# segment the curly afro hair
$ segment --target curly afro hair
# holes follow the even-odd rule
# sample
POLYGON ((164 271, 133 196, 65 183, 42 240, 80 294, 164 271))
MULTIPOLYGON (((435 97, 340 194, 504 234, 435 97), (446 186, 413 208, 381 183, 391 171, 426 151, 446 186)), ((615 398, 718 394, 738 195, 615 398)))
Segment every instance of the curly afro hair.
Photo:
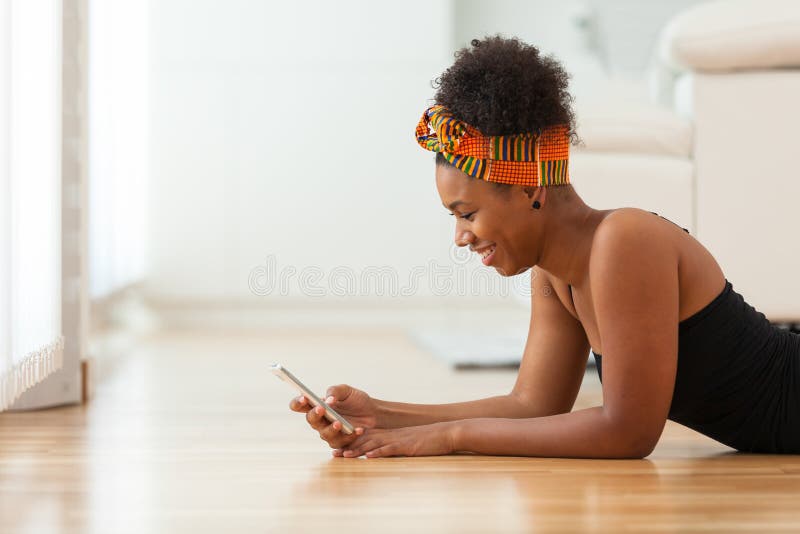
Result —
POLYGON ((508 135, 522 133, 541 133, 546 127, 561 124, 569 125, 570 135, 574 135, 574 115, 572 109, 572 97, 567 91, 570 76, 554 58, 540 55, 539 49, 515 38, 507 39, 495 34, 482 40, 472 39, 472 47, 460 49, 455 55, 456 62, 432 83, 436 89, 435 102, 447 108, 459 119, 475 127, 485 135, 508 135))
MULTIPOLYGON (((470 48, 464 48, 455 53, 456 62, 433 82, 435 102, 444 106, 458 119, 477 128, 483 135, 492 136, 531 133, 540 134, 548 126, 567 124, 569 135, 574 144, 579 141, 574 125, 573 98, 568 92, 569 75, 555 59, 548 56, 542 57, 538 49, 515 38, 505 38, 496 34, 480 40, 472 39, 470 48)), ((508 192, 513 186, 508 184, 492 182, 497 189, 508 192)), ((436 153, 436 165, 450 165, 441 153, 436 153)), ((564 187, 555 187, 552 191, 567 191, 573 188, 568 185, 564 187)), ((534 193, 532 188, 524 187, 529 197, 534 193)))
POLYGON ((471 47, 461 49, 455 54, 456 62, 432 83, 436 91, 435 101, 449 109, 457 118, 475 127, 487 136, 533 133, 539 134, 547 127, 559 124, 568 124, 571 138, 576 139, 571 95, 567 92, 569 75, 554 58, 547 56, 543 57, 538 49, 515 38, 505 38, 498 35, 486 37, 482 40, 472 40, 471 47))

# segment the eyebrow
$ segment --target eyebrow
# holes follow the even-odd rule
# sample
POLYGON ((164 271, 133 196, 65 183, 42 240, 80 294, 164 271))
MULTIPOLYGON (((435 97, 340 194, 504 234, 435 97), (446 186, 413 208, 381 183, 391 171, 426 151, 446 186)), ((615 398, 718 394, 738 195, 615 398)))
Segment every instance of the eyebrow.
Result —
POLYGON ((457 200, 452 202, 449 205, 445 206, 448 210, 453 210, 460 205, 467 203, 461 200, 457 200))

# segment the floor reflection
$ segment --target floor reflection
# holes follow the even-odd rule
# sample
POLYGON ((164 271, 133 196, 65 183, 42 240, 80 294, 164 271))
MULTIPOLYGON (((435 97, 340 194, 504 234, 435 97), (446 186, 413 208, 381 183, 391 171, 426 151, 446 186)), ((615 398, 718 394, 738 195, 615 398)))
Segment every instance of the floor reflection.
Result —
MULTIPOLYGON (((491 458, 472 456, 449 456, 436 458, 409 458, 366 460, 332 459, 319 465, 311 476, 294 486, 288 503, 290 507, 303 503, 310 514, 335 514, 343 519, 355 521, 366 528, 377 528, 389 521, 404 525, 447 529, 454 524, 468 525, 477 531, 482 529, 527 530, 543 527, 569 526, 582 529, 594 526, 619 506, 618 501, 640 501, 645 508, 649 497, 658 496, 662 481, 654 463, 648 460, 614 461, 511 458, 491 458)), ((307 519, 299 517, 288 526, 300 528, 307 519)))

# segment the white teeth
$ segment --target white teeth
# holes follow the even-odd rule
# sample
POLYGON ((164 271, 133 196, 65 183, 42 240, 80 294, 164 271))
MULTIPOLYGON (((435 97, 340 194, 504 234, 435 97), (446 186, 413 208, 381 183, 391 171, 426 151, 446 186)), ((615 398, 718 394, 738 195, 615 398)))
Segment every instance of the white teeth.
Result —
POLYGON ((486 258, 494 252, 496 247, 493 246, 481 253, 483 259, 484 258, 485 259, 486 258))

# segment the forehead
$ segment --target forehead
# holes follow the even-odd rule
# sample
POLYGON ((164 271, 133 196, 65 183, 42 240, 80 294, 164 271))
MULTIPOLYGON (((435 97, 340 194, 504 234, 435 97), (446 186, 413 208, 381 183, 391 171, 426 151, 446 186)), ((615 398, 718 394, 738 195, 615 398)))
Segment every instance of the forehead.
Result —
POLYGON ((480 193, 479 188, 476 187, 478 180, 471 179, 461 171, 449 165, 436 165, 436 186, 443 203, 447 206, 453 202, 458 201, 468 202, 480 193))

